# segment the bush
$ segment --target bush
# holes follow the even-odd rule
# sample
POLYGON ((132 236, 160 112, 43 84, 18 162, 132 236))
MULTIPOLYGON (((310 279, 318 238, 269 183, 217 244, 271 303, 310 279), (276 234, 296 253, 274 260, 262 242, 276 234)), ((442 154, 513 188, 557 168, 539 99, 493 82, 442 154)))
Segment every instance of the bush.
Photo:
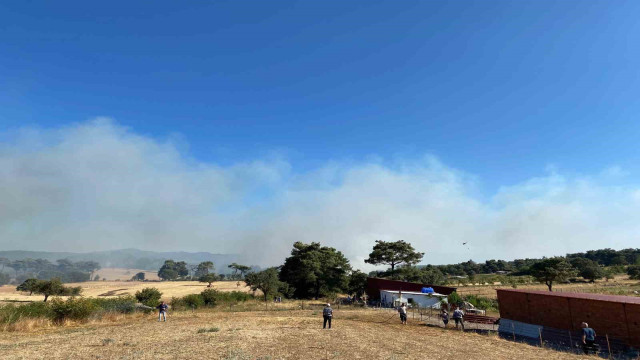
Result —
POLYGON ((51 317, 51 310, 49 304, 42 302, 34 302, 32 303, 16 306, 12 304, 0 307, 0 323, 7 324, 12 324, 23 318, 47 318, 51 317))
POLYGON ((241 302, 245 302, 254 298, 254 296, 248 293, 239 291, 234 291, 230 292, 218 292, 216 298, 218 302, 225 302, 229 303, 230 302, 234 303, 241 302))
POLYGON ((52 320, 57 323, 61 323, 67 320, 73 320, 80 321, 87 320, 98 308, 96 304, 91 299, 75 298, 71 298, 64 301, 56 297, 51 303, 50 307, 52 320))
POLYGON ((468 295, 464 297, 464 301, 468 302, 478 309, 487 310, 494 309, 498 309, 498 304, 497 300, 475 295, 468 295))
POLYGON ((91 299, 96 306, 96 307, 105 312, 109 312, 122 313, 126 314, 135 312, 136 306, 136 297, 130 296, 123 296, 115 298, 103 298, 91 299))
POLYGON ((219 294, 219 292, 214 289, 207 289, 203 291, 202 291, 200 295, 203 301, 205 306, 212 307, 216 306, 218 300, 219 294))
POLYGON ((640 280, 640 265, 636 265, 634 266, 629 266, 627 269, 627 274, 628 274, 630 279, 639 280, 640 280))
POLYGON ((194 309, 204 306, 205 302, 200 294, 190 294, 183 297, 184 304, 187 308, 194 309))
POLYGON ((462 302, 463 301, 461 297, 455 291, 448 295, 447 299, 449 304, 459 306, 462 302))
POLYGON ((162 293, 158 289, 154 288, 145 288, 135 293, 135 297, 138 301, 147 306, 154 307, 158 306, 160 304, 160 300, 162 293))

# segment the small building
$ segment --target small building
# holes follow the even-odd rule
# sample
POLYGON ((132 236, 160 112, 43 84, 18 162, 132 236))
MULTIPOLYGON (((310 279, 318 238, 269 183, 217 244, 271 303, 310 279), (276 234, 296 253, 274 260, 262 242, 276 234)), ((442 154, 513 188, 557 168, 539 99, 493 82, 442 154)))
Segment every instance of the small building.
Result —
POLYGON ((382 302, 381 292, 382 290, 393 291, 402 291, 403 293, 407 292, 422 293, 422 288, 431 288, 435 291, 433 292, 446 296, 457 290, 455 287, 440 286, 436 285, 416 283, 392 280, 368 277, 367 280, 367 288, 366 292, 370 300, 374 302, 382 302))
POLYGON ((501 318, 499 332, 507 338, 533 339, 538 342, 542 336, 543 341, 573 348, 581 339, 581 323, 586 322, 595 330, 598 336, 596 340, 602 350, 612 346, 612 351, 623 351, 631 347, 640 348, 640 297, 596 294, 586 293, 574 293, 505 289, 497 289, 500 314, 501 318), (607 336, 610 343, 605 342, 607 336))
POLYGON ((380 290, 380 294, 381 304, 386 307, 393 307, 398 306, 402 303, 405 303, 422 308, 428 308, 439 309, 441 300, 448 298, 446 295, 434 293, 411 292, 391 290, 380 290))

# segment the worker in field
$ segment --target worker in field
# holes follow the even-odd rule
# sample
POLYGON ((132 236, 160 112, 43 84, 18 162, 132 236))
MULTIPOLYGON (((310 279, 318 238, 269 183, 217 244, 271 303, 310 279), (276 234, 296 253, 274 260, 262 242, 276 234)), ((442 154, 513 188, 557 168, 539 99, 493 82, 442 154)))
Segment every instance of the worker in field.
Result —
POLYGON ((159 309, 159 314, 158 321, 162 321, 166 322, 166 316, 168 308, 168 305, 163 301, 161 301, 160 305, 157 306, 158 311, 159 309))
POLYGON ((324 306, 323 313, 323 329, 327 329, 326 328, 328 322, 328 328, 331 329, 331 323, 332 319, 333 311, 330 304, 328 303, 324 306))
POLYGON ((449 320, 449 315, 446 309, 444 308, 442 308, 441 317, 444 324, 445 329, 446 328, 448 324, 449 320))
POLYGON ((582 332, 582 337, 583 349, 584 353, 588 355, 591 350, 594 354, 597 353, 597 348, 595 344, 595 340, 596 334, 594 329, 590 328, 586 322, 581 322, 582 332))
POLYGON ((457 330, 460 326, 463 331, 464 331, 464 312, 458 307, 456 307, 453 313, 453 318, 455 322, 456 328, 457 330))
POLYGON ((405 325, 407 324, 407 308, 406 303, 402 303, 400 307, 398 309, 400 316, 401 323, 405 325))

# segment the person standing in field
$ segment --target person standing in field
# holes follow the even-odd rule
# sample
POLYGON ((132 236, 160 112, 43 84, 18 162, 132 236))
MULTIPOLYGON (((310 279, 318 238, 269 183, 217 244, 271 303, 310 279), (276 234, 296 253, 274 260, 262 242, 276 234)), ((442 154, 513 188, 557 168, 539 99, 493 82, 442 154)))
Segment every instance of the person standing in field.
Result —
POLYGON ((446 328, 449 320, 449 315, 445 308, 442 309, 441 317, 444 324, 445 329, 446 328))
POLYGON ((586 355, 589 355, 589 351, 593 351, 595 355, 597 350, 595 343, 595 339, 596 335, 595 330, 589 327, 589 325, 585 322, 581 323, 582 330, 583 336, 582 334, 583 350, 586 355))
POLYGON ((163 301, 161 301, 160 305, 157 306, 158 311, 159 309, 159 314, 158 321, 162 321, 166 322, 166 316, 168 308, 168 305, 163 301))
POLYGON ((331 329, 331 323, 332 319, 333 311, 330 304, 328 303, 327 303, 323 310, 323 329, 327 329, 326 328, 328 322, 328 328, 331 329))
POLYGON ((400 319, 402 324, 406 325, 407 321, 407 308, 405 303, 402 303, 400 307, 399 306, 398 311, 400 315, 400 319))
POLYGON ((464 312, 458 307, 454 310, 453 314, 453 318, 455 322, 456 326, 456 329, 458 329, 460 324, 462 330, 464 331, 464 312))

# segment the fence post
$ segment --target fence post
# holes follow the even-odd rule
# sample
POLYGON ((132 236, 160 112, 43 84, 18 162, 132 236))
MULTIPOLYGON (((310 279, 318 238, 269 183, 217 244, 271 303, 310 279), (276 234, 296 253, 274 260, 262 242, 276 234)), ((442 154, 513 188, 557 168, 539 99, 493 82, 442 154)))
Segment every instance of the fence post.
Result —
POLYGON ((515 332, 514 324, 512 323, 511 322, 512 327, 512 331, 513 341, 516 341, 515 332))
POLYGON ((605 334, 608 348, 609 355, 608 353, 608 358, 612 358, 612 354, 609 340, 608 335, 609 334, 605 334))
POLYGON ((539 333, 540 343, 541 347, 545 347, 543 345, 543 340, 540 326, 539 329, 538 327, 539 333))
POLYGON ((572 337, 571 330, 568 330, 569 335, 569 339, 570 343, 569 341, 570 348, 572 352, 575 352, 574 349, 572 337))

